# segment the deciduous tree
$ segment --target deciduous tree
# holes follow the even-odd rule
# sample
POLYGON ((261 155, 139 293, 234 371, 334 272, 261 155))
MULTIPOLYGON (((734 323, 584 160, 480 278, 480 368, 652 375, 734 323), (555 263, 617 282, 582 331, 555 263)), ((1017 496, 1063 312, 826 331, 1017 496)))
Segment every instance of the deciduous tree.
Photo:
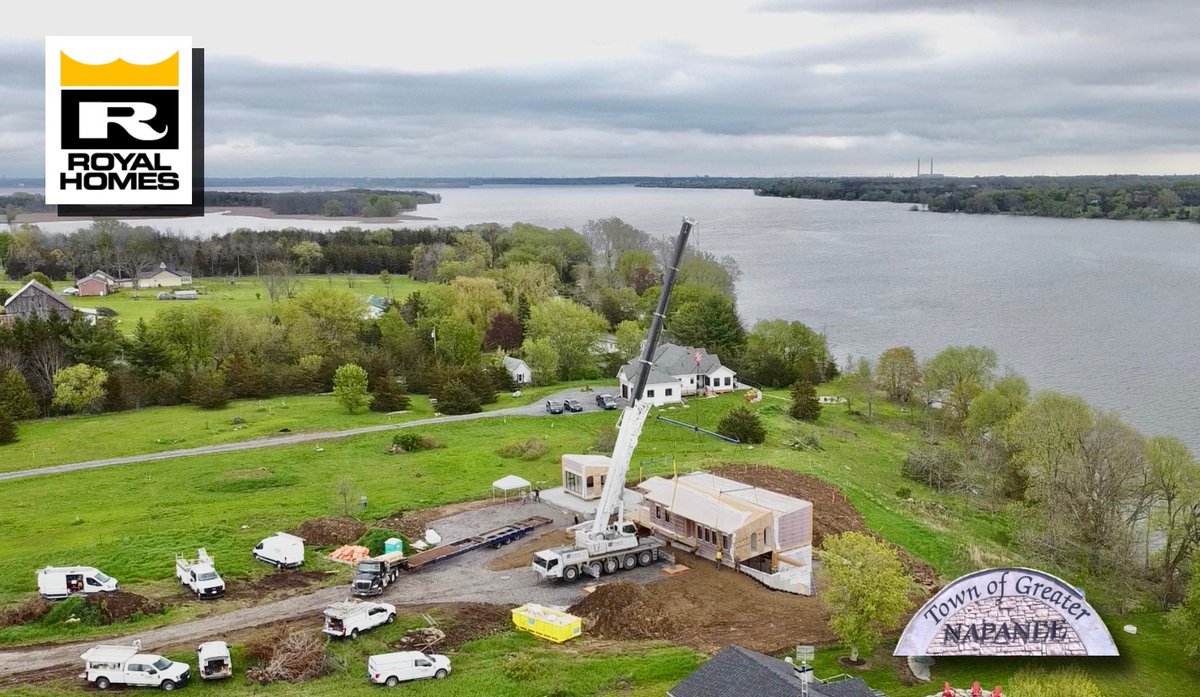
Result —
POLYGON ((880 356, 876 364, 875 378, 877 386, 886 393, 891 400, 905 403, 911 399, 921 379, 921 372, 913 349, 907 346, 888 348, 880 356))
POLYGON ((908 594, 912 587, 912 580, 904 571, 896 552, 889 546, 861 533, 848 532, 826 537, 818 554, 829 580, 820 596, 831 611, 830 627, 850 649, 850 661, 858 662, 860 653, 870 653, 882 638, 884 633, 894 627, 911 605, 908 594))
POLYGON ((371 404, 372 398, 368 391, 368 377, 366 371, 361 367, 350 362, 339 367, 335 373, 333 384, 333 391, 335 399, 351 414, 371 404))
POLYGON ((757 323, 746 338, 746 346, 742 361, 743 371, 748 378, 771 387, 784 387, 802 379, 815 384, 821 383, 828 352, 825 337, 798 321, 774 320, 764 320, 757 323))
POLYGON ((58 371, 54 376, 53 382, 55 391, 52 405, 69 412, 84 413, 98 411, 106 396, 105 383, 108 378, 108 373, 102 369, 81 363, 58 371))
POLYGON ((585 377, 594 370, 592 354, 595 345, 608 326, 604 319, 587 308, 563 298, 550 298, 531 309, 530 318, 526 328, 527 337, 536 341, 545 340, 558 354, 559 377, 567 380, 585 377))
POLYGON ((944 415, 955 428, 960 427, 967 416, 971 401, 993 383, 997 360, 995 352, 989 348, 969 346, 947 348, 931 359, 924 369, 924 379, 941 394, 944 415))

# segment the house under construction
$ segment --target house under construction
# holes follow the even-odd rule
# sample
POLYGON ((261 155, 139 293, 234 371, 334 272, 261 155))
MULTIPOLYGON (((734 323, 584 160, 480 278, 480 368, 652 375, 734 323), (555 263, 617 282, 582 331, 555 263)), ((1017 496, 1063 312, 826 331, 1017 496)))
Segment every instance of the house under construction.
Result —
POLYGON ((804 595, 812 594, 812 503, 703 472, 671 478, 651 477, 636 486, 645 495, 634 519, 675 546, 715 562, 719 548, 722 563, 749 575, 771 588, 804 595))

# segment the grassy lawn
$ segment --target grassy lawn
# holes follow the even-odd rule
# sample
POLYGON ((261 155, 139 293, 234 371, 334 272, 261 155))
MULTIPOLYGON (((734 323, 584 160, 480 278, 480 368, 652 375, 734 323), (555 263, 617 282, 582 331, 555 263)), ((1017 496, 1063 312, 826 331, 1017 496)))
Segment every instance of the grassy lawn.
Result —
MULTIPOLYGON (((55 417, 21 422, 19 441, 0 450, 0 473, 61 464, 213 445, 281 435, 281 428, 293 433, 342 430, 434 417, 434 413, 426 395, 411 395, 411 406, 407 413, 392 415, 368 411, 350 414, 330 395, 304 395, 233 401, 224 409, 208 410, 189 405, 144 408, 140 410, 88 416, 55 417), (245 423, 231 423, 238 417, 245 423)), ((496 403, 484 406, 487 411, 533 403, 551 393, 585 383, 579 382, 525 389, 519 398, 503 392, 496 403)), ((610 381, 589 381, 593 386, 608 385, 610 381)))
MULTIPOLYGON (((161 309, 179 302, 212 303, 229 310, 267 309, 271 303, 264 283, 256 276, 238 277, 231 285, 229 277, 211 278, 196 278, 193 287, 203 292, 196 301, 161 301, 156 299, 158 291, 171 289, 141 289, 136 293, 131 289, 121 289, 118 293, 103 297, 63 297, 67 302, 77 307, 108 307, 117 312, 117 319, 123 331, 132 332, 139 319, 149 320, 161 309)), ((402 275, 392 275, 389 286, 385 286, 376 275, 308 275, 302 277, 303 287, 329 287, 348 288, 365 298, 369 295, 402 299, 424 284, 402 275)), ((15 292, 22 285, 19 281, 0 280, 0 287, 15 292)), ((56 281, 53 288, 59 292, 72 284, 66 281, 56 281)))
MULTIPOLYGON (((491 481, 510 472, 534 481, 557 482, 562 452, 585 452, 603 426, 615 423, 613 412, 548 417, 513 416, 420 428, 447 447, 398 457, 384 453, 390 434, 375 434, 324 443, 320 452, 312 444, 125 466, 0 484, 0 497, 11 503, 0 512, 0 602, 14 602, 33 593, 34 569, 47 564, 96 564, 134 590, 154 590, 170 580, 172 555, 206 545, 231 583, 264 572, 249 558, 249 549, 259 538, 313 516, 340 513, 335 488, 343 478, 371 498, 366 518, 382 517, 397 509, 413 509, 486 496, 491 481), (502 444, 528 438, 545 440, 547 453, 533 461, 501 459, 496 452, 502 444)), ((681 470, 734 461, 769 464, 811 473, 840 485, 872 529, 934 565, 946 579, 981 566, 1020 560, 1010 543, 1013 524, 1003 516, 982 512, 964 497, 937 494, 900 476, 899 463, 919 436, 896 407, 880 404, 869 423, 838 406, 827 406, 817 426, 795 424, 784 415, 785 401, 769 398, 754 407, 769 423, 769 442, 760 446, 735 446, 650 418, 634 458, 633 477, 668 473, 673 459, 681 470), (797 432, 816 433, 821 450, 794 450, 783 443, 797 432), (903 486, 911 490, 911 503, 896 494, 903 486)), ((456 674, 447 682, 406 687, 420 695, 659 694, 690 671, 695 659, 689 650, 605 644, 601 653, 575 651, 584 644, 549 647, 522 636, 504 636, 471 644, 455 659, 456 674), (526 651, 548 665, 545 676, 516 681, 503 672, 506 655, 526 651), (629 685, 613 676, 635 674, 629 685)), ((1157 694, 1184 694, 1200 675, 1174 654, 1159 613, 1120 618, 1098 599, 1125 657, 1117 660, 1092 659, 1083 663, 1111 696, 1141 695, 1157 680, 1157 694), (1127 621, 1140 626, 1137 637, 1118 631, 1127 621)), ((935 666, 935 680, 949 679, 961 686, 977 679, 990 688, 1027 663, 1017 660, 946 659, 935 666)), ((363 648, 339 646, 338 650, 360 652, 347 676, 327 678, 298 688, 256 688, 267 694, 354 695, 367 688, 361 680, 361 658, 363 648)), ((656 413, 709 428, 741 397, 727 396, 656 413)), ((898 683, 885 648, 865 678, 894 697, 914 697, 932 692, 931 687, 907 688, 898 683)), ((818 675, 845 672, 833 659, 844 651, 825 649, 817 655, 818 675)), ((24 627, 0 632, 0 644, 26 643, 36 640, 24 627)), ((251 690, 239 680, 224 685, 201 687, 236 694, 251 690)), ((42 687, 15 694, 51 694, 42 687)))
MULTIPOLYGON (((660 643, 618 644, 581 639, 560 646, 543 642, 520 632, 509 632, 466 644, 457 651, 451 652, 452 674, 445 680, 408 683, 396 690, 420 697, 524 697, 606 695, 629 697, 658 697, 697 667, 702 659, 692 651, 660 643)), ((409 627, 421 622, 406 622, 402 616, 394 625, 373 630, 355 642, 339 641, 331 644, 334 653, 345 666, 345 673, 335 673, 321 679, 294 685, 276 684, 265 688, 244 681, 240 651, 234 650, 235 678, 208 684, 195 679, 187 690, 217 695, 302 695, 314 697, 347 697, 355 695, 378 695, 380 687, 366 682, 366 656, 389 651, 386 644, 397 639, 409 627)), ((83 690, 81 680, 65 681, 0 692, 10 697, 55 695, 83 690)), ((195 662, 195 654, 170 655, 174 660, 195 662)))

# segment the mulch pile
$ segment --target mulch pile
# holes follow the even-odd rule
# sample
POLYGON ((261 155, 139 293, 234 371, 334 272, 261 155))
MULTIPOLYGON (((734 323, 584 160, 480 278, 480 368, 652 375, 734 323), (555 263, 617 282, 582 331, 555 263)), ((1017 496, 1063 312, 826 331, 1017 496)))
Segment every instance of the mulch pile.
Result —
POLYGON ((24 625, 38 620, 50 612, 53 606, 51 602, 39 597, 32 597, 19 604, 6 609, 0 613, 0 628, 24 625))
MULTIPOLYGON (((820 547, 826 535, 834 535, 850 531, 866 534, 884 542, 882 537, 867 529, 862 515, 849 501, 839 487, 812 476, 776 467, 755 465, 729 464, 713 469, 714 474, 768 490, 813 502, 813 546, 820 547)), ((902 548, 892 545, 899 555, 906 572, 915 579, 916 583, 927 591, 941 586, 937 572, 932 566, 914 557, 902 548)))
POLYGON ((354 543, 366 533, 369 528, 366 524, 354 519, 346 517, 320 517, 306 521, 290 532, 294 535, 301 537, 310 545, 320 547, 341 545, 354 543))
POLYGON ((674 631, 674 624, 668 607, 653 590, 634 583, 622 582, 602 585, 590 595, 569 608, 568 612, 582 617, 584 632, 595 637, 620 640, 656 639, 670 638, 674 631))
POLYGON ((246 647, 246 656, 252 662, 257 664, 246 671, 247 679, 260 684, 279 682, 294 683, 318 678, 330 672, 334 666, 327 651, 328 641, 321 635, 313 632, 280 627, 267 638, 249 642, 246 647))
POLYGON ((136 594, 123 591, 98 593, 87 596, 85 602, 99 609, 102 624, 109 624, 126 621, 136 616, 150 616, 160 614, 165 611, 165 606, 159 601, 136 594))

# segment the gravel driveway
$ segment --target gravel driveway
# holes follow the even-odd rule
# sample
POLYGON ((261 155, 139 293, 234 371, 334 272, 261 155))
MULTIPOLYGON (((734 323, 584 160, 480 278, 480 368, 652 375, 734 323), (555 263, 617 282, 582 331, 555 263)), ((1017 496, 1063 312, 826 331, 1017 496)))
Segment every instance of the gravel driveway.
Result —
MULTIPOLYGON (((582 589, 586 581, 571 584, 540 581, 532 568, 493 572, 486 567, 490 560, 513 549, 509 547, 498 550, 484 548, 404 576, 379 598, 399 606, 459 602, 479 602, 516 605, 531 602, 565 608, 583 597, 582 589)), ((105 637, 103 643, 125 644, 139 637, 150 652, 174 647, 190 647, 203 641, 222 639, 232 632, 310 616, 317 617, 329 604, 349 598, 348 584, 319 590, 278 601, 239 609, 188 622, 123 636, 105 637)), ((512 503, 481 508, 442 519, 431 526, 448 542, 535 515, 550 517, 554 523, 535 532, 556 527, 564 527, 572 521, 568 513, 543 503, 512 503)), ((79 654, 102 640, 94 639, 84 642, 0 651, 0 676, 39 671, 79 663, 79 654)), ((619 580, 646 583, 661 578, 658 565, 620 572, 619 580)), ((527 545, 531 556, 537 547, 535 539, 513 543, 527 545)), ((31 675, 30 681, 46 677, 31 675)))

